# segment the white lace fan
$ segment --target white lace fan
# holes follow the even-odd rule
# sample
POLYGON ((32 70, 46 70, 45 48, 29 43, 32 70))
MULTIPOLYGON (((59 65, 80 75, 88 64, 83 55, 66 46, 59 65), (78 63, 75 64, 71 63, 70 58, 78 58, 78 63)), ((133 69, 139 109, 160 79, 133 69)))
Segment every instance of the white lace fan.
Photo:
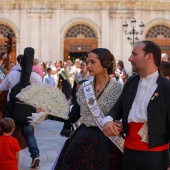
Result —
POLYGON ((45 84, 41 83, 34 83, 32 84, 21 90, 21 91, 16 97, 20 100, 34 107, 40 107, 44 109, 46 113, 50 114, 51 115, 59 117, 64 119, 68 119, 69 107, 69 106, 66 99, 64 94, 56 87, 49 86, 45 84))

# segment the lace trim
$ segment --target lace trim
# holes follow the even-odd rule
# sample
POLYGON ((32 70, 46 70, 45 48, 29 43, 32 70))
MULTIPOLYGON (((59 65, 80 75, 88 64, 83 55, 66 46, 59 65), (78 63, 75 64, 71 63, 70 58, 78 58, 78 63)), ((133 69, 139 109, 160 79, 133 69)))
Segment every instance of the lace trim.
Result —
POLYGON ((148 124, 146 121, 144 124, 138 132, 138 135, 142 138, 141 141, 141 142, 145 142, 148 143, 148 124))
POLYGON ((52 87, 42 83, 34 83, 32 84, 21 90, 21 91, 16 97, 20 100, 34 107, 40 107, 44 109, 46 113, 51 114, 49 115, 57 116, 64 119, 68 119, 69 106, 66 99, 64 94, 56 87, 52 87))
MULTIPOLYGON (((113 79, 111 79, 107 87, 106 88, 103 92, 99 99, 97 100, 100 107, 105 116, 106 116, 108 112, 109 112, 116 102, 121 93, 122 89, 122 85, 118 82, 113 79)), ((77 93, 77 101, 80 106, 81 120, 87 127, 92 126, 97 126, 95 121, 94 121, 92 116, 89 110, 87 105, 86 104, 85 97, 83 91, 83 87, 81 86, 77 93)), ((91 81, 90 79, 89 81, 91 81)))

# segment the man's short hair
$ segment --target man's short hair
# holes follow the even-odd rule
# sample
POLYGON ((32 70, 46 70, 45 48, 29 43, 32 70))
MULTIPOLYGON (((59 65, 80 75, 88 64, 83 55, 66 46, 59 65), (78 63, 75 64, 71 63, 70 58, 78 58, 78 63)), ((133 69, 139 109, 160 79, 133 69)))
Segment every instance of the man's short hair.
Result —
POLYGON ((21 55, 21 54, 17 56, 17 62, 20 64, 24 55, 21 55))
POLYGON ((138 44, 143 43, 145 45, 143 49, 143 50, 145 54, 145 55, 149 53, 152 53, 153 55, 154 64, 158 67, 159 67, 161 59, 161 49, 159 45, 152 41, 146 40, 144 40, 137 43, 138 44))

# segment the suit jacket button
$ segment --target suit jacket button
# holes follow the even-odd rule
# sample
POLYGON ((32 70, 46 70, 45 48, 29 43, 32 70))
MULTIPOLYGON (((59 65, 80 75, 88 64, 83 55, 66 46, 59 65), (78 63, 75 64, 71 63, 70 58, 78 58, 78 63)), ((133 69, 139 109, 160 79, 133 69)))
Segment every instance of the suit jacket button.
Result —
POLYGON ((152 135, 152 132, 149 132, 150 135, 152 135))
POLYGON ((149 139, 149 142, 152 142, 153 140, 154 139, 149 139))

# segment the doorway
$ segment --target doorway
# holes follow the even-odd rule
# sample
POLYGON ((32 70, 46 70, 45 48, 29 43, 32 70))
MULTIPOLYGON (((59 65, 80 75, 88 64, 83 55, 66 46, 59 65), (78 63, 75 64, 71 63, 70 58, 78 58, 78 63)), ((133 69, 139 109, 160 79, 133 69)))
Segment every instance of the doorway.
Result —
POLYGON ((70 52, 70 59, 73 61, 77 60, 75 59, 86 60, 87 56, 88 56, 88 52, 70 52))
POLYGON ((85 58, 85 56, 87 57, 88 52, 95 48, 97 48, 98 44, 96 39, 68 39, 69 38, 65 39, 64 44, 64 61, 66 61, 72 57, 74 61, 74 58, 85 58))

